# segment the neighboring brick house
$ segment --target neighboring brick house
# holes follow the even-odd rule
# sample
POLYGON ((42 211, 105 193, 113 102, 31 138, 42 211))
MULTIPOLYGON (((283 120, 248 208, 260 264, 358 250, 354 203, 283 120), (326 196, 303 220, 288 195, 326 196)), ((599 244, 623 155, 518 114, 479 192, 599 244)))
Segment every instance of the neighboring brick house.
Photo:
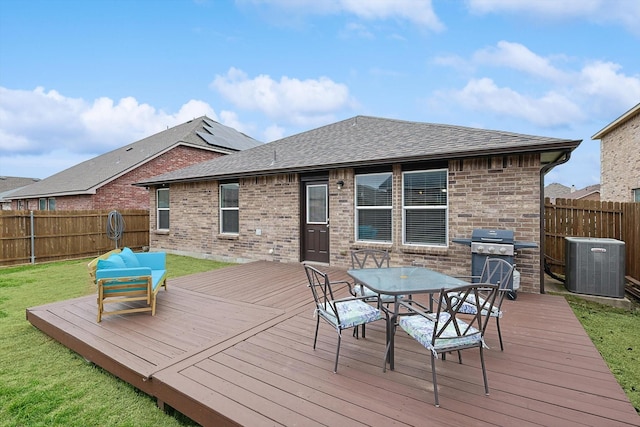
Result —
MULTIPOLYGON (((469 274, 471 263, 470 247, 451 243, 454 237, 470 237, 474 228, 513 229, 517 240, 541 243, 542 185, 545 173, 566 160, 581 141, 550 138, 471 128, 358 116, 353 118, 279 140, 251 149, 141 181, 136 185, 168 189, 169 209, 151 209, 150 246, 156 250, 234 261, 269 260, 284 262, 314 261, 341 267, 350 267, 349 251, 358 248, 385 248, 390 250, 393 265, 418 264, 455 274, 469 274)), ((540 292, 542 288, 540 249, 522 251, 516 258, 523 291, 540 292)))
POLYGON ((86 161, 23 188, 10 194, 13 209, 23 210, 81 210, 104 209, 149 209, 149 194, 146 189, 134 186, 132 184, 161 173, 168 172, 245 149, 255 147, 261 143, 233 129, 220 124, 203 116, 86 161))
POLYGON ((556 198, 557 199, 593 200, 598 201, 600 200, 600 184, 596 184, 585 187, 579 190, 574 186, 569 187, 558 183, 552 183, 544 187, 544 197, 550 199, 551 203, 555 203, 556 198))
POLYGON ((32 184, 40 180, 36 178, 20 177, 0 176, 0 206, 2 210, 11 210, 11 194, 24 187, 32 184))
POLYGON ((640 202, 640 103, 639 103, 594 135, 591 140, 601 140, 601 200, 621 202, 640 202))

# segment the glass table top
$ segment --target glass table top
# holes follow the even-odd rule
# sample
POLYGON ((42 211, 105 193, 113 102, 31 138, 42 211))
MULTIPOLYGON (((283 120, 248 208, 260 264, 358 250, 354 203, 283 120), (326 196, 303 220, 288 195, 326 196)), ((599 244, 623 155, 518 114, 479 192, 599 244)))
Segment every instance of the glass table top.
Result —
POLYGON ((373 268, 363 269, 356 269, 348 270, 347 273, 358 282, 363 284, 374 292, 392 295, 419 293, 429 293, 436 292, 441 289, 448 289, 464 285, 468 283, 460 279, 423 267, 406 266, 406 267, 373 268))

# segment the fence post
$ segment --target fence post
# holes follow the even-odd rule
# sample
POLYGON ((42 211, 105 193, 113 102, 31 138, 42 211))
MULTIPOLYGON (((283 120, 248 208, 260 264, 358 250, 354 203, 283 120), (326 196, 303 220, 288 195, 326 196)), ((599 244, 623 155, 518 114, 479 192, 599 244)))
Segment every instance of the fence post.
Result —
POLYGON ((35 264, 35 250, 34 219, 34 213, 32 209, 30 212, 30 230, 31 252, 31 264, 35 264))

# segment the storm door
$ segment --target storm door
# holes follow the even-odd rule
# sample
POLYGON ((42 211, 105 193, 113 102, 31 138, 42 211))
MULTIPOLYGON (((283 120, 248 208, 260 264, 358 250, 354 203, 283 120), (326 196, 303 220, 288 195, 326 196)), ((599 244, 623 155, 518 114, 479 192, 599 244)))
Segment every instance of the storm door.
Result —
POLYGON ((312 261, 316 262, 329 263, 329 221, 328 186, 327 181, 310 181, 303 183, 304 187, 302 200, 303 204, 303 209, 301 210, 303 214, 302 223, 303 223, 302 244, 303 254, 302 252, 303 261, 312 261))

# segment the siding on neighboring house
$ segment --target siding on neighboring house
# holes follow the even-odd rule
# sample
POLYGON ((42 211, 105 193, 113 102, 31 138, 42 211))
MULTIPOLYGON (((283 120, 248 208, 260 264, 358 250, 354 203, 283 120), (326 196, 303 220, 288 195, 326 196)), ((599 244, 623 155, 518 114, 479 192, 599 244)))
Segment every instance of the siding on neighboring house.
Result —
POLYGON ((601 139, 601 182, 600 201, 635 202, 633 190, 640 190, 640 103, 623 116, 623 120, 619 123, 614 122, 602 131, 595 135, 592 139, 601 139))
MULTIPOLYGON (((474 158, 448 161, 448 213, 449 247, 410 246, 402 244, 402 164, 393 164, 394 197, 393 204, 393 244, 356 243, 354 233, 354 168, 328 169, 329 181, 330 239, 330 265, 350 267, 349 251, 358 248, 380 247, 390 249, 393 265, 422 265, 452 274, 470 275, 471 255, 469 246, 450 243, 454 237, 470 237, 474 228, 514 229, 516 240, 540 243, 540 156, 536 154, 474 158), (337 186, 337 180, 344 180, 344 186, 340 191, 337 186)), ((155 192, 148 192, 151 200, 150 221, 151 225, 150 244, 154 249, 232 261, 265 260, 284 262, 300 262, 300 237, 301 220, 300 215, 301 176, 296 173, 240 178, 239 202, 240 228, 238 236, 226 236, 219 233, 218 189, 219 181, 201 181, 170 184, 170 230, 157 232, 156 227, 155 192)), ((521 273, 521 291, 536 293, 540 292, 540 250, 522 250, 516 258, 517 268, 521 273)))
MULTIPOLYGON (((81 195, 55 196, 56 210, 82 210, 105 209, 149 209, 149 191, 144 188, 134 186, 133 183, 159 174, 176 170, 192 164, 212 159, 224 155, 218 152, 183 146, 177 146, 169 151, 102 186, 97 189, 95 195, 81 195)), ((38 209, 38 199, 28 199, 28 209, 38 209)), ((13 208, 17 210, 17 203, 15 199, 13 208)))

